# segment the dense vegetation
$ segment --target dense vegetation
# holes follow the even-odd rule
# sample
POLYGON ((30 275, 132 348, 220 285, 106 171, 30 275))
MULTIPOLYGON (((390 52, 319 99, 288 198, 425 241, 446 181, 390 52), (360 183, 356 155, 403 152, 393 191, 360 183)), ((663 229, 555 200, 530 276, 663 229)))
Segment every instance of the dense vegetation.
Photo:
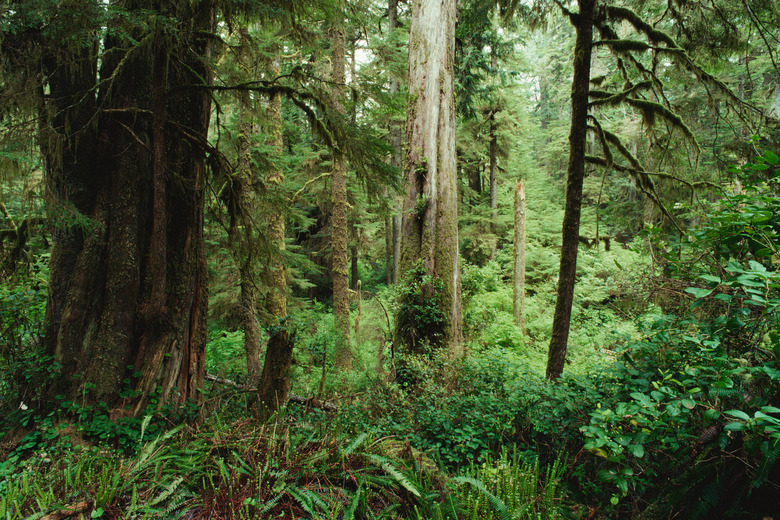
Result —
POLYGON ((335 519, 780 518, 780 11, 773 1, 458 1, 401 3, 396 0, 117 2, 23 0, 3 3, 0 22, 0 512, 2 518, 331 518, 335 519), (514 207, 522 182, 525 210, 514 207))

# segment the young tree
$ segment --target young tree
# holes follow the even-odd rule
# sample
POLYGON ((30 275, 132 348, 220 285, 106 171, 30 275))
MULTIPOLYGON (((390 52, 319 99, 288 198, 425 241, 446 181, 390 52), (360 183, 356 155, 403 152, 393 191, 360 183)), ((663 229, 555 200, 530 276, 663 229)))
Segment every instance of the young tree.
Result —
POLYGON ((566 204, 564 214, 560 269, 551 340, 548 354, 547 379, 555 379, 560 377, 564 367, 570 323, 575 281, 583 182, 585 170, 585 161, 588 114, 589 88, 594 16, 596 0, 578 0, 579 13, 571 15, 576 31, 571 100, 571 127, 569 139, 570 149, 567 179, 566 204))
POLYGON ((561 375, 565 360, 576 271, 577 246, 579 239, 579 224, 585 163, 589 163, 630 175, 636 186, 673 226, 680 227, 660 199, 655 178, 673 181, 685 185, 692 191, 697 187, 710 185, 707 181, 685 180, 675 175, 647 168, 631 149, 624 144, 618 134, 601 125, 601 111, 614 106, 620 106, 639 113, 648 134, 666 154, 681 141, 690 147, 691 154, 698 156, 700 149, 692 132, 677 113, 670 100, 661 74, 673 68, 681 69, 705 87, 712 103, 723 101, 743 120, 747 120, 752 109, 743 102, 723 83, 702 69, 669 34, 645 21, 640 15, 628 8, 608 3, 594 8, 595 0, 579 0, 580 13, 571 13, 563 4, 557 3, 577 31, 572 92, 572 115, 566 201, 558 292, 548 359, 547 378, 554 379, 561 375), (607 49, 615 62, 610 74, 618 80, 611 84, 605 83, 606 76, 589 79, 591 52, 597 47, 607 49), (601 150, 600 156, 586 154, 586 139, 590 131, 601 150), (630 28, 640 39, 621 37, 621 28, 630 28), (601 40, 593 41, 594 28, 598 31, 601 40))
MULTIPOLYGON (((405 191, 402 222, 401 276, 414 272, 424 272, 423 297, 429 298, 439 291, 441 319, 435 338, 427 338, 456 354, 460 352, 462 339, 462 319, 458 237, 455 132, 456 128, 453 71, 456 0, 422 0, 413 4, 409 52, 409 91, 412 99, 407 122, 408 147, 405 168, 405 191)), ((400 317, 399 322, 402 340, 411 350, 420 347, 407 320, 415 317, 400 317)))

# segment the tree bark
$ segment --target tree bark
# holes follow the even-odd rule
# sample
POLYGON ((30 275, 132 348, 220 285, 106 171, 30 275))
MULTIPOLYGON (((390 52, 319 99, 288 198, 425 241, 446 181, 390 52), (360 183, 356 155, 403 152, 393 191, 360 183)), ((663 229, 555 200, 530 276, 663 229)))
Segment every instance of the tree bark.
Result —
MULTIPOLYGON (((495 259, 495 255, 498 239, 497 235, 498 231, 497 226, 498 215, 497 208, 497 163, 498 147, 496 117, 498 109, 497 105, 491 109, 489 117, 489 160, 490 206, 491 210, 490 233, 494 236, 491 248, 490 260, 495 259)), ((497 67, 497 58, 494 50, 491 50, 491 67, 495 70, 497 67)))
MULTIPOLYGON (((388 266, 388 283, 398 283, 400 268, 401 244, 402 204, 400 196, 394 195, 392 199, 393 203, 390 255, 392 259, 392 271, 388 266)), ((390 120, 390 140, 393 150, 391 154, 391 165, 402 171, 403 163, 402 125, 398 121, 390 120)), ((388 31, 391 35, 398 26, 398 0, 388 0, 388 31)), ((399 92, 399 79, 391 74, 389 82, 389 95, 396 96, 399 92)))
MULTIPOLYGON (((347 175, 345 154, 340 148, 341 143, 337 142, 333 150, 333 169, 331 181, 331 199, 332 203, 331 224, 333 307, 336 337, 335 346, 335 364, 341 369, 351 368, 352 358, 350 343, 349 293, 348 227, 347 218, 347 175)), ((343 21, 339 21, 332 29, 332 75, 333 89, 331 101, 331 111, 344 122, 346 113, 343 105, 345 78, 345 30, 343 21)))
MULTIPOLYGON (((204 375, 205 325, 207 299, 203 233, 203 216, 206 136, 211 104, 205 89, 176 89, 180 85, 200 84, 210 75, 205 61, 210 43, 200 35, 213 31, 214 15, 211 2, 167 4, 164 14, 180 21, 178 34, 172 35, 154 25, 117 27, 131 22, 125 19, 112 21, 116 29, 103 41, 98 99, 97 53, 75 63, 48 63, 50 96, 45 100, 43 117, 49 127, 42 140, 53 229, 51 280, 45 326, 45 348, 61 364, 60 379, 52 390, 73 399, 85 396, 89 403, 104 402, 121 413, 139 415, 149 402, 180 404, 190 399, 200 401, 204 375), (134 398, 120 398, 125 389, 134 393, 134 398)), ((154 6, 138 3, 128 8, 140 17, 154 6)), ((82 20, 87 28, 93 20, 82 20)))
MULTIPOLYGON (((242 91, 238 93, 238 151, 237 166, 233 191, 235 195, 229 211, 231 219, 228 235, 229 247, 239 272, 239 289, 238 315, 244 335, 244 346, 249 384, 257 385, 261 373, 260 358, 260 332, 257 317, 257 286, 256 279, 258 242, 256 238, 256 227, 253 220, 256 210, 256 194, 253 187, 256 183, 254 178, 257 173, 253 171, 251 156, 251 137, 254 129, 252 104, 249 92, 242 91)), ((247 28, 242 28, 240 32, 239 57, 245 67, 248 59, 249 34, 247 28)))
POLYGON ((579 13, 572 17, 576 31, 575 51, 572 86, 572 110, 570 136, 570 154, 567 173, 567 187, 562 234, 562 244, 558 286, 552 333, 548 354, 546 377, 551 380, 559 378, 563 372, 566 356, 576 274, 576 268, 586 151, 590 72, 594 15, 596 0, 579 0, 579 13))
MULTIPOLYGON (((407 122, 407 139, 408 145, 405 167, 405 193, 402 216, 402 233, 401 272, 406 273, 419 266, 431 280, 440 282, 441 309, 443 316, 439 345, 458 356, 462 349, 462 325, 461 288, 459 266, 455 135, 456 131, 453 70, 456 0, 422 0, 413 3, 409 55, 409 88, 411 100, 407 122)), ((431 281, 423 290, 423 297, 431 297, 436 284, 431 281)), ((402 338, 408 349, 414 342, 402 338)))
POLYGON ((523 181, 516 181, 514 204, 514 247, 513 308, 515 323, 522 331, 525 335, 525 278, 526 262, 525 258, 526 238, 526 220, 525 187, 523 181))
POLYGON ((290 381, 289 372, 292 362, 293 343, 288 330, 280 328, 272 333, 268 343, 262 375, 258 388, 259 416, 261 420, 266 420, 282 406, 286 403, 289 395, 290 381))
MULTIPOLYGON (((294 341, 284 324, 287 313, 287 273, 281 254, 285 249, 285 218, 283 212, 275 211, 267 215, 267 237, 270 244, 279 250, 271 255, 267 268, 268 277, 265 307, 272 320, 271 335, 267 345, 262 374, 258 387, 259 415, 262 420, 266 419, 274 413, 287 401, 290 385, 290 369, 292 365, 294 341)), ((279 158, 284 152, 281 94, 277 92, 270 96, 268 110, 270 143, 279 158)), ((284 181, 283 171, 275 168, 270 170, 266 176, 268 186, 277 190, 284 181)), ((280 71, 279 61, 275 59, 270 68, 270 76, 277 76, 280 71)))

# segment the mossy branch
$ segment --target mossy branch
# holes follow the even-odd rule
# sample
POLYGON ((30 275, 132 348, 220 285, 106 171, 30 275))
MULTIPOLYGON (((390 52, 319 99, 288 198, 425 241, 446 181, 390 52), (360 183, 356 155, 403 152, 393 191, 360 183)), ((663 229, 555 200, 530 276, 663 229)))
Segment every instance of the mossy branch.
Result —
POLYGON ((594 47, 604 46, 608 47, 611 51, 618 53, 639 52, 643 52, 657 48, 644 42, 626 39, 609 39, 607 40, 601 40, 593 42, 594 47))
POLYGON ((628 97, 640 91, 652 89, 653 85, 652 81, 643 81, 636 84, 629 84, 626 89, 617 93, 613 93, 605 91, 591 89, 589 93, 590 97, 595 99, 589 103, 591 107, 598 106, 616 106, 626 101, 628 97))
POLYGON ((589 116, 590 120, 592 121, 594 126, 589 128, 595 132, 599 140, 602 147, 602 150, 605 156, 605 169, 611 169, 614 162, 614 158, 612 154, 611 150, 608 144, 604 131, 597 119, 593 116, 589 116))
MULTIPOLYGON (((639 169, 627 167, 613 162, 612 168, 621 173, 628 173, 636 182, 637 186, 669 220, 680 233, 685 233, 676 220, 667 209, 658 196, 653 182, 649 177, 651 174, 643 169, 639 169)), ((587 163, 606 167, 607 163, 606 159, 602 157, 592 156, 586 156, 587 163)))
POLYGON ((646 22, 636 13, 630 9, 625 7, 611 6, 607 6, 606 11, 607 17, 612 20, 619 20, 626 21, 632 25, 636 30, 644 34, 651 43, 664 43, 670 48, 675 49, 679 48, 675 40, 670 36, 664 32, 656 29, 646 22))
POLYGON ((681 117, 665 107, 662 104, 637 98, 628 97, 624 100, 628 105, 634 107, 642 113, 643 118, 649 126, 654 126, 656 118, 660 117, 673 128, 680 130, 683 134, 693 145, 697 153, 700 149, 698 142, 693 133, 683 121, 681 117))

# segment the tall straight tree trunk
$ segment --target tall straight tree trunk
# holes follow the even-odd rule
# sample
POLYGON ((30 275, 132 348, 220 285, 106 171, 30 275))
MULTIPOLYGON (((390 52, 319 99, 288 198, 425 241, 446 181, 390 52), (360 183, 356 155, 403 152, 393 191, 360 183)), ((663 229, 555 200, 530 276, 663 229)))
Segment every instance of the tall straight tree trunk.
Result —
POLYGON ((516 325, 525 333, 525 282, 526 260, 525 256, 526 242, 526 204, 525 187, 523 181, 516 181, 514 204, 514 241, 513 312, 516 325))
MULTIPOLYGON (((351 291, 357 291, 359 283, 359 239, 360 231, 357 222, 360 217, 362 209, 356 196, 353 196, 351 203, 352 208, 349 223, 350 241, 349 239, 350 257, 350 287, 351 291)), ((357 76, 356 61, 356 55, 357 39, 350 39, 350 81, 354 84, 357 76)), ((352 125, 356 127, 357 121, 357 108, 359 104, 358 93, 357 88, 351 88, 351 98, 352 104, 350 112, 350 120, 352 125)))
MULTIPOLYGON (((461 287, 459 267, 455 135, 456 129, 453 70, 456 0, 421 0, 413 3, 409 55, 409 88, 411 100, 407 123, 408 145, 405 168, 405 196, 403 205, 401 267, 402 276, 416 268, 421 269, 432 281, 423 288, 422 298, 440 297, 440 308, 443 319, 436 343, 457 355, 462 351, 462 324, 461 287)), ((402 339, 408 348, 415 348, 413 339, 407 336, 402 339)))
POLYGON ((353 219, 350 225, 350 288, 353 292, 357 290, 359 279, 359 251, 358 247, 359 243, 359 230, 353 219))
MULTIPOLYGON (((332 205, 331 224, 333 307, 336 337, 335 346, 335 365, 342 369, 351 368, 352 356, 350 345, 349 290, 349 270, 348 247, 346 160, 345 154, 340 148, 341 142, 336 142, 333 151, 333 164, 331 196, 332 205)), ((344 24, 341 19, 332 29, 332 91, 331 109, 337 117, 341 118, 340 124, 344 123, 346 113, 343 105, 345 78, 345 31, 344 24)))
MULTIPOLYGON (((239 91, 238 96, 238 149, 237 168, 235 176, 234 196, 230 209, 231 222, 228 231, 229 247, 239 272, 239 290, 238 315, 244 335, 244 346, 249 384, 257 385, 260 375, 260 333, 257 318, 257 286, 256 279, 257 265, 256 256, 257 252, 256 227, 253 220, 256 210, 256 195, 253 188, 255 182, 251 156, 251 138, 255 126, 252 102, 248 91, 239 91)), ((243 27, 240 31, 239 58, 246 67, 248 59, 248 47, 251 43, 247 29, 243 27)))
MULTIPOLYGON (((497 233, 498 233, 497 224, 498 217, 497 206, 497 164, 498 146, 496 116, 498 109, 497 104, 492 109, 489 116, 489 162, 490 204, 491 212, 490 231, 494 238, 491 247, 491 253, 490 258, 494 259, 498 240, 497 233)), ((497 67, 497 58, 494 48, 491 51, 491 67, 495 70, 497 67)))
MULTIPOLYGON (((286 403, 289 394, 290 380, 290 369, 292 364, 293 342, 288 330, 282 326, 287 315, 287 272, 281 254, 285 249, 285 218, 283 212, 270 212, 267 217, 267 240, 279 251, 272 253, 267 266, 267 288, 265 307, 275 325, 267 346, 262 375, 258 387, 258 398, 260 405, 260 418, 264 420, 286 403)), ((277 92, 270 96, 268 110, 270 143, 278 157, 282 157, 284 150, 282 119, 282 101, 281 94, 277 92)), ((273 168, 266 176, 267 185, 272 189, 279 189, 285 180, 281 169, 273 168)), ((275 59, 269 71, 271 76, 277 76, 280 71, 279 61, 275 59)))
MULTIPOLYGON (((392 271, 388 270, 388 284, 398 282, 400 269, 401 243, 401 226, 402 222, 401 207, 401 197, 393 196, 392 230, 390 248, 390 255, 392 259, 392 271)), ((401 171, 403 167, 402 125, 398 121, 390 120, 390 142, 393 149, 391 153, 391 165, 401 171)), ((388 0, 388 32, 392 35, 398 26, 398 0, 388 0)), ((399 92, 399 79, 391 74, 389 85, 389 95, 396 96, 399 92)))
POLYGON ((260 376, 260 336, 257 318, 257 285, 255 279, 257 246, 253 218, 255 211, 255 194, 252 189, 254 172, 251 163, 251 136, 253 128, 250 97, 247 92, 241 92, 239 99, 239 112, 238 161, 236 190, 237 207, 233 208, 232 220, 228 235, 230 244, 239 272, 239 315, 242 329, 244 333, 244 345, 249 383, 256 386, 260 376))
POLYGON ((576 274, 576 268, 586 151, 590 72, 594 15, 596 0, 579 0, 579 13, 571 16, 576 30, 573 70, 571 126, 569 139, 570 145, 570 154, 567 173, 567 189, 562 234, 562 246, 557 295, 551 340, 549 348, 546 375, 550 380, 559 378, 563 372, 566 356, 576 274))
MULTIPOLYGON (((176 35, 157 27, 151 18, 148 25, 131 26, 133 17, 112 20, 100 62, 100 94, 96 102, 79 99, 97 91, 97 55, 71 69, 52 60, 44 117, 49 131, 42 141, 53 226, 52 269, 45 327, 47 351, 61 364, 61 377, 54 390, 72 399, 84 396, 89 403, 104 402, 118 413, 140 415, 155 392, 159 404, 201 400, 206 334, 207 278, 204 254, 203 219, 206 138, 211 102, 205 88, 180 89, 179 85, 197 85, 210 76, 205 61, 210 47, 206 35, 214 30, 214 14, 211 2, 181 2, 164 6, 162 13, 180 21, 176 35), (136 392, 132 402, 119 398, 125 389, 136 392), (75 123, 89 111, 93 111, 85 126, 75 123)), ((152 4, 137 2, 127 8, 143 20, 152 4)), ((79 16, 72 9, 63 16, 79 16)))

